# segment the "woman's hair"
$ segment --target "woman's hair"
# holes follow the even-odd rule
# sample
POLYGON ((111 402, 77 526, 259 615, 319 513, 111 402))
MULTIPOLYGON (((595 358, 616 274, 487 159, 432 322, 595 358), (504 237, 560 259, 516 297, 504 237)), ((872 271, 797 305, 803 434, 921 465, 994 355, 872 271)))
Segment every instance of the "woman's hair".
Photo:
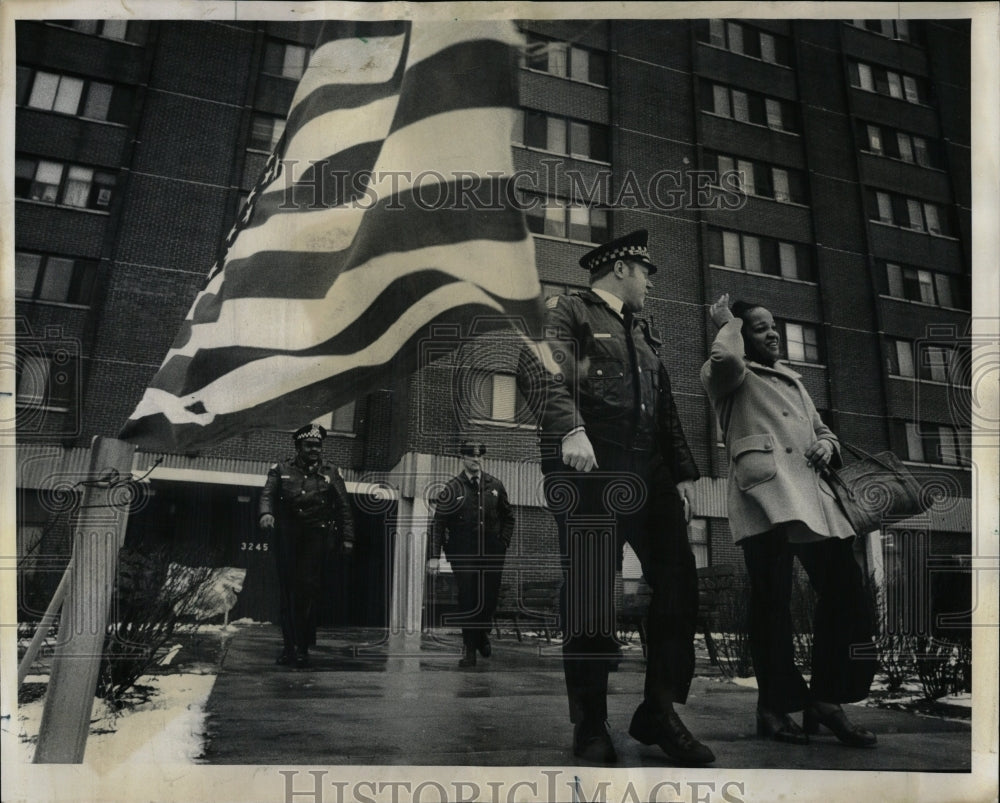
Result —
POLYGON ((736 300, 731 306, 731 311, 734 316, 738 318, 744 318, 748 312, 754 309, 764 307, 760 304, 755 302, 750 302, 743 300, 736 300))

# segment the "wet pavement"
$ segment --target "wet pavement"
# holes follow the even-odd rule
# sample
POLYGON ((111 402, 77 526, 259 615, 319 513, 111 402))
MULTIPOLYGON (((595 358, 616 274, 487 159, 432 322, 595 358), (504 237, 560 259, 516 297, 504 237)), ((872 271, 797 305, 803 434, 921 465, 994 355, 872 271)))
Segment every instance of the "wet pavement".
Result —
MULTIPOLYGON (((457 668, 461 642, 457 630, 388 638, 377 630, 321 629, 308 668, 298 669, 274 665, 281 646, 279 628, 268 625, 240 626, 228 645, 207 709, 208 740, 203 761, 209 764, 480 766, 588 766, 573 756, 558 644, 537 637, 493 636, 493 656, 468 669, 457 668)), ((849 717, 879 734, 877 749, 848 748, 824 730, 806 746, 791 746, 755 738, 756 690, 726 680, 701 654, 687 704, 677 709, 690 730, 716 752, 715 768, 881 770, 967 773, 971 763, 970 723, 870 707, 847 706, 849 717)), ((626 733, 633 712, 641 699, 644 669, 639 646, 629 645, 609 682, 609 720, 621 767, 664 767, 672 763, 658 748, 641 745, 626 733)))

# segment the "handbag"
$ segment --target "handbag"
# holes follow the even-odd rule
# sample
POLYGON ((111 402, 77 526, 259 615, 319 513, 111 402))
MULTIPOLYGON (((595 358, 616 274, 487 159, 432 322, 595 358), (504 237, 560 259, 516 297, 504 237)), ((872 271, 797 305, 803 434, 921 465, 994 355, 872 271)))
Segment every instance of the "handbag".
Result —
POLYGON ((849 444, 842 443, 859 461, 837 470, 827 466, 824 475, 852 527, 858 535, 865 535, 881 528, 883 519, 899 520, 925 512, 933 501, 930 494, 922 494, 919 483, 894 452, 888 451, 873 455, 849 444))

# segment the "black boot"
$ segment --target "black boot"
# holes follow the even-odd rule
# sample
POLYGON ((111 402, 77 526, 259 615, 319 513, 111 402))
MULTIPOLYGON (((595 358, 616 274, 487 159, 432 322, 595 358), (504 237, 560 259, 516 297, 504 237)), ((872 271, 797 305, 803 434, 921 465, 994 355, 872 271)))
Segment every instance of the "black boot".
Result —
POLYGON ((668 710, 656 710, 645 700, 635 712, 629 730, 630 735, 642 743, 648 745, 656 744, 671 758, 681 766, 701 766, 715 761, 715 756, 709 748, 693 737, 671 706, 668 710))
POLYGON ((590 762, 605 764, 613 764, 617 762, 617 755, 606 722, 588 717, 574 726, 573 750, 574 755, 590 762))

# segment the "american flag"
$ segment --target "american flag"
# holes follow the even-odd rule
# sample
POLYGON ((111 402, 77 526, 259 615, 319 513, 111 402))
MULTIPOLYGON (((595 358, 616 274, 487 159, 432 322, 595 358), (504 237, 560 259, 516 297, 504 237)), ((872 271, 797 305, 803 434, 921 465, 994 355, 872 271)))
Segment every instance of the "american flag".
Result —
POLYGON ((477 319, 522 320, 531 328, 542 319, 542 307, 532 241, 514 194, 511 136, 517 105, 517 60, 522 38, 510 22, 326 24, 293 98, 284 132, 226 242, 225 253, 212 269, 161 366, 120 436, 150 450, 193 450, 254 428, 296 428, 417 367, 420 343, 437 323, 460 324, 465 332, 477 319))

